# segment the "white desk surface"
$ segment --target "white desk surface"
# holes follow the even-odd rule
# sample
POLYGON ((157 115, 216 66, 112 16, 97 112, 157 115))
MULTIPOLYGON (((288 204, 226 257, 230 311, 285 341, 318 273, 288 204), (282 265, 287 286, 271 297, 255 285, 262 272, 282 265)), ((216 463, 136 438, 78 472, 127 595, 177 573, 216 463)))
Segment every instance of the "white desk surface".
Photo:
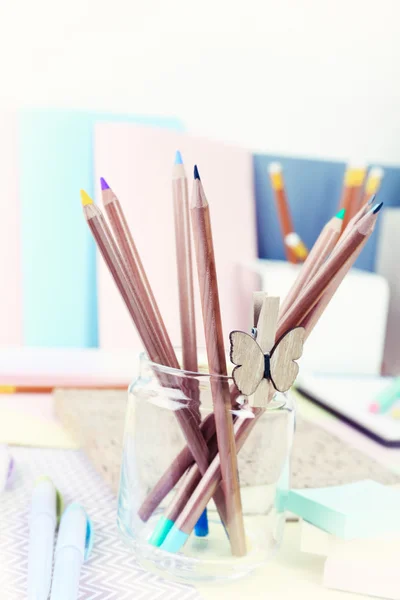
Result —
MULTIPOLYGON (((300 553, 300 527, 298 523, 287 523, 283 546, 276 559, 259 572, 248 578, 225 587, 205 586, 198 587, 199 594, 206 599, 246 597, 255 598, 270 598, 274 600, 287 599, 294 593, 297 599, 318 600, 345 600, 357 597, 351 594, 325 589, 321 584, 324 558, 300 553)), ((302 415, 308 419, 316 421, 329 431, 388 467, 400 472, 400 449, 387 449, 379 445, 333 417, 303 398, 298 400, 298 408, 302 415)), ((51 395, 5 395, 0 397, 0 417, 2 408, 23 411, 26 416, 31 414, 49 421, 55 421, 51 395)))

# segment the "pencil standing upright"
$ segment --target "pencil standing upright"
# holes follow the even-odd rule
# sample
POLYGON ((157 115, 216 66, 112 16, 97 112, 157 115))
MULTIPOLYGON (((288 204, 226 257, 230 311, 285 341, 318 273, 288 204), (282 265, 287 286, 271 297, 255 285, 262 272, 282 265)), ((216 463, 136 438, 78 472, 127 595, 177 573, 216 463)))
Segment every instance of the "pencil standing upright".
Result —
POLYGON ((366 172, 366 168, 363 166, 349 164, 346 169, 344 179, 343 188, 339 209, 345 209, 345 213, 343 225, 343 230, 345 229, 349 221, 356 213, 359 209, 359 205, 361 200, 361 196, 366 172))
POLYGON ((188 371, 197 372, 198 364, 194 297, 193 286, 192 259, 189 204, 187 179, 181 155, 177 150, 173 172, 172 187, 173 197, 175 230, 176 258, 178 278, 179 301, 183 362, 183 368, 188 371))
POLYGON ((286 192, 284 184, 282 165, 276 162, 270 164, 268 169, 272 186, 274 193, 278 214, 285 251, 286 257, 289 262, 294 263, 298 263, 296 252, 285 242, 288 235, 294 232, 294 229, 286 192))
POLYGON ((225 494, 227 517, 227 527, 233 554, 241 556, 246 553, 245 537, 238 474, 237 458, 231 410, 231 398, 228 380, 223 379, 227 374, 227 369, 219 299, 217 277, 211 226, 209 205, 204 192, 197 167, 195 167, 191 211, 193 231, 195 246, 207 353, 210 373, 218 376, 211 379, 211 387, 213 400, 217 438, 221 468, 223 487, 225 494))
MULTIPOLYGON (((192 372, 198 372, 198 366, 195 311, 193 284, 192 258, 189 203, 188 192, 188 184, 181 153, 177 150, 173 170, 172 187, 175 233, 176 259, 178 279, 179 304, 182 350, 182 365, 184 370, 192 372)), ((194 378, 191 382, 191 397, 194 403, 194 411, 199 423, 201 420, 201 416, 198 403, 199 395, 199 382, 194 378)), ((201 536, 207 535, 208 529, 207 512, 195 527, 196 535, 201 536)))
POLYGON ((363 206, 367 204, 371 197, 379 191, 384 174, 384 170, 380 167, 372 167, 369 172, 365 186, 364 194, 362 199, 361 206, 363 206))

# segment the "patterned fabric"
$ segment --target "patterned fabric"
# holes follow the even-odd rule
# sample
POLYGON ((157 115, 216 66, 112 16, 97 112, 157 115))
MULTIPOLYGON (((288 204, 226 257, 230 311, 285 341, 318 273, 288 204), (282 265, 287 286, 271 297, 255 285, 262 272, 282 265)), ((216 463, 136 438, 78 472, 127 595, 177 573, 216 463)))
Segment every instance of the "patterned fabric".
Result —
POLYGON ((131 553, 120 539, 116 523, 116 499, 81 451, 31 449, 14 447, 11 451, 16 463, 15 475, 8 488, 0 497, 0 597, 9 600, 22 600, 26 598, 28 538, 29 533, 28 520, 31 493, 36 478, 44 474, 49 475, 63 495, 66 505, 72 501, 79 501, 85 507, 93 522, 95 536, 93 553, 87 563, 82 566, 79 600, 179 600, 194 600, 200 597, 194 588, 165 581, 143 570, 135 561, 131 553))

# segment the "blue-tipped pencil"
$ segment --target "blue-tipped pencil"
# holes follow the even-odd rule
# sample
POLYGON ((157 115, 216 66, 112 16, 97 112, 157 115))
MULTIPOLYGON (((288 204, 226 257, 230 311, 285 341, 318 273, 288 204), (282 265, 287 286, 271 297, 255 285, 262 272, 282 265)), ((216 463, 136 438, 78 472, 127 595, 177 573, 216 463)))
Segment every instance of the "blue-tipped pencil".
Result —
MULTIPOLYGON (((190 220, 188 188, 188 184, 181 153, 177 149, 173 171, 172 186, 174 213, 175 231, 176 257, 178 280, 182 354, 182 365, 184 370, 194 373, 198 371, 198 364, 194 297, 190 227, 190 220)), ((199 424, 201 420, 199 405, 199 385, 197 380, 193 377, 190 382, 191 395, 193 402, 193 407, 199 424)), ((195 529, 196 536, 205 537, 208 533, 207 512, 205 510, 195 529)), ((163 521, 162 532, 171 520, 167 519, 163 521)), ((156 535, 157 540, 161 537, 156 535)))

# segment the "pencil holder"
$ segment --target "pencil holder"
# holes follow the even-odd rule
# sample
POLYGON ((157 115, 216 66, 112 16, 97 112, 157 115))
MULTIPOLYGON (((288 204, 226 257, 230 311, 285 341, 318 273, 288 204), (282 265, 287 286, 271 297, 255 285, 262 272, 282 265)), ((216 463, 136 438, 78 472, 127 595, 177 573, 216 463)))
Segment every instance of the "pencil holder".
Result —
POLYGON ((243 576, 270 560, 280 546, 285 520, 285 503, 289 485, 289 462, 295 419, 294 407, 289 395, 277 393, 265 409, 250 408, 246 398, 239 396, 231 378, 212 375, 203 372, 192 373, 155 364, 142 355, 140 363, 140 375, 129 387, 118 505, 118 525, 124 539, 142 566, 164 577, 182 581, 225 581, 243 576), (213 396, 220 386, 229 386, 231 401, 230 413, 234 426, 236 448, 238 456, 241 507, 235 515, 227 517, 224 507, 224 487, 221 483, 218 442, 216 436, 213 396), (207 445, 209 466, 203 474, 194 459, 184 432, 188 420, 200 432, 207 445), (244 551, 238 553, 233 550, 233 522, 244 524, 244 551))

